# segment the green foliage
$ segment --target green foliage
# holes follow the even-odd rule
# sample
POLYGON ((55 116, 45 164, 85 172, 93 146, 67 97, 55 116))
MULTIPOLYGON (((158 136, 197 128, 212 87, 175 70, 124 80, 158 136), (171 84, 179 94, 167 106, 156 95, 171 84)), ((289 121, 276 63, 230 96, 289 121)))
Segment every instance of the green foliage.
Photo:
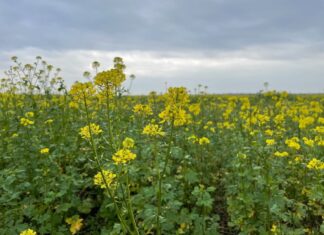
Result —
POLYGON ((68 94, 62 80, 47 63, 38 58, 33 66, 20 64, 14 57, 14 65, 6 73, 7 78, 0 82, 0 234, 18 234, 29 227, 39 234, 138 234, 211 234, 323 234, 324 194, 323 170, 320 164, 313 167, 310 163, 314 158, 323 163, 323 96, 297 96, 273 92, 247 96, 188 95, 184 88, 172 88, 165 96, 152 93, 148 96, 121 96, 125 90, 121 84, 125 79, 125 66, 121 58, 114 59, 114 69, 99 72, 100 62, 92 63, 96 75, 93 79, 89 71, 84 74, 91 82, 78 84, 77 88, 68 94), (125 150, 123 143, 126 137, 134 139, 134 146, 129 149, 137 157, 123 164, 118 164, 112 158, 118 150, 125 150), (93 178, 97 175, 100 179, 103 170, 112 172, 116 175, 111 184, 96 184, 93 178), (159 135, 147 135, 142 130, 149 124, 157 125, 161 130, 159 135), (80 135, 81 128, 86 132, 91 123, 103 131, 92 131, 89 138, 80 135), (290 148, 285 141, 294 137, 298 138, 299 149, 290 148), (279 158, 275 152, 285 152, 289 155, 279 158), (24 78, 19 78, 19 73, 25 73, 24 78), (313 143, 307 142, 304 138, 312 139, 313 143), (87 97, 82 96, 86 90, 87 97))

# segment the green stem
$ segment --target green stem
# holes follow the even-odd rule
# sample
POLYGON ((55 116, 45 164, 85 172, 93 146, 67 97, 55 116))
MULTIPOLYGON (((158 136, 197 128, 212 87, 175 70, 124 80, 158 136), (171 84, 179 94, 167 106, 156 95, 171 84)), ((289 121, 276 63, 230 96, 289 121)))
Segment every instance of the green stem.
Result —
POLYGON ((157 212, 157 216, 156 220, 157 224, 157 234, 160 235, 161 235, 161 230, 160 217, 161 213, 162 195, 162 179, 166 171, 167 166, 169 159, 171 156, 171 148, 173 135, 174 125, 174 121, 172 118, 171 122, 171 126, 170 135, 168 143, 167 151, 162 172, 162 174, 158 168, 158 188, 157 199, 158 205, 157 212))
POLYGON ((126 177, 126 181, 127 187, 126 186, 127 194, 127 205, 128 209, 131 219, 135 232, 135 234, 139 235, 138 227, 137 227, 134 215, 134 211, 133 210, 130 196, 129 183, 129 173, 127 169, 126 177))
POLYGON ((110 108, 109 92, 109 88, 107 85, 106 90, 106 111, 107 115, 108 129, 109 138, 112 146, 115 145, 112 143, 114 143, 112 131, 111 125, 110 108))
POLYGON ((89 129, 90 138, 90 142, 93 152, 95 156, 95 160, 97 164, 98 170, 99 168, 100 173, 105 185, 105 188, 110 198, 112 199, 117 216, 122 225, 122 227, 124 234, 127 234, 127 230, 128 231, 132 234, 131 230, 130 230, 122 216, 116 201, 112 193, 106 180, 104 176, 103 170, 101 164, 99 160, 97 151, 94 139, 93 138, 93 137, 90 124, 90 118, 87 103, 85 94, 83 95, 85 107, 87 120, 87 124, 89 129))

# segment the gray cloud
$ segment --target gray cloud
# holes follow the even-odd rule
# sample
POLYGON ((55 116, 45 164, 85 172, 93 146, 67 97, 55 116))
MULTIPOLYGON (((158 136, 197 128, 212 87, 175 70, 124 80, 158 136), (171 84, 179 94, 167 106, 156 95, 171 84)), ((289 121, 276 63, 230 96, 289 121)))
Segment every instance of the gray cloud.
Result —
POLYGON ((299 92, 323 92, 324 84, 324 59, 324 1, 318 0, 311 1, 299 0, 203 0, 199 1, 189 0, 165 0, 161 1, 143 0, 57 0, 53 1, 35 0, 14 0, 10 1, 0 1, 0 28, 1 32, 0 43, 0 69, 8 68, 11 55, 17 55, 26 62, 32 62, 35 55, 41 55, 51 63, 62 68, 64 76, 69 84, 76 80, 82 79, 82 70, 88 70, 91 62, 97 60, 108 66, 114 56, 123 56, 129 68, 129 73, 135 73, 137 77, 134 87, 134 93, 143 93, 153 90, 163 91, 165 81, 170 85, 185 85, 192 89, 198 84, 208 85, 211 92, 255 92, 262 88, 263 82, 268 81, 275 89, 299 92))
MULTIPOLYGON (((112 61, 115 56, 122 56, 127 66, 126 71, 128 75, 135 74, 136 78, 133 84, 132 94, 145 94, 153 90, 160 92, 165 91, 165 82, 169 86, 185 86, 193 91, 198 84, 209 86, 209 92, 218 93, 231 93, 242 92, 246 93, 257 92, 263 88, 264 82, 270 82, 270 89, 283 90, 296 93, 313 92, 324 92, 324 54, 319 54, 316 56, 311 56, 295 59, 273 56, 276 52, 272 47, 268 50, 257 48, 229 53, 211 54, 207 57, 204 53, 190 52, 165 52, 162 54, 158 51, 113 51, 91 50, 70 50, 50 51, 32 48, 26 48, 28 49, 3 52, 0 56, 0 60, 4 61, 12 55, 17 55, 23 63, 32 62, 34 59, 33 55, 43 55, 48 62, 63 69, 62 74, 69 86, 76 80, 83 81, 82 73, 86 70, 91 71, 91 62, 97 60, 101 62, 101 69, 106 69, 112 66, 112 61)), ((292 46, 289 51, 302 53, 305 49, 292 46)), ((4 69, 10 67, 10 62, 7 60, 0 69, 4 69)), ((130 81, 126 81, 125 86, 127 87, 130 81)), ((275 49, 280 52, 280 47, 275 49)))
POLYGON ((0 18, 2 34, 0 41, 0 47, 16 49, 28 46, 37 47, 44 49, 86 49, 121 50, 186 50, 190 49, 221 50, 233 50, 255 45, 260 45, 278 43, 309 43, 323 41, 324 31, 324 23, 322 13, 324 9, 324 2, 317 0, 311 2, 302 0, 275 0, 271 1, 249 0, 229 0, 225 1, 215 0, 192 1, 184 0, 166 0, 162 1, 140 0, 109 1, 103 0, 58 0, 54 1, 32 0, 16 0, 12 1, 1 1, 0 6, 0 18))

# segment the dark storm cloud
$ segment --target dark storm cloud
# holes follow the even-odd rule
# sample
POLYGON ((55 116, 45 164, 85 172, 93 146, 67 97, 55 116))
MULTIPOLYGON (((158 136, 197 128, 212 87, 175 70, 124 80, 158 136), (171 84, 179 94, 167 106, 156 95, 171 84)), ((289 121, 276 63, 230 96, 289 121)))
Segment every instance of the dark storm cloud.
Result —
POLYGON ((62 74, 68 85, 82 78, 82 71, 91 69, 91 61, 98 60, 106 69, 115 56, 123 57, 127 66, 127 72, 135 74, 137 78, 132 91, 136 94, 144 94, 152 90, 164 91, 165 83, 171 86, 186 86, 192 90, 199 84, 207 85, 211 92, 256 92, 262 89, 263 83, 267 81, 273 89, 295 92, 324 92, 324 0, 157 0, 4 0, 0 0, 0 70, 4 70, 11 65, 9 58, 16 54, 23 63, 31 63, 38 54, 54 65, 62 68, 62 74))
POLYGON ((49 50, 84 49, 105 50, 153 50, 157 51, 172 50, 226 51, 270 44, 305 44, 317 50, 323 48, 324 30, 323 12, 324 8, 324 1, 286 0, 201 0, 197 1, 181 0, 165 0, 161 1, 145 0, 122 0, 118 1, 96 0, 57 0, 53 1, 37 0, 17 0, 7 1, 1 0, 0 5, 0 27, 1 31, 0 44, 0 50, 9 50, 27 47, 34 47, 49 50))

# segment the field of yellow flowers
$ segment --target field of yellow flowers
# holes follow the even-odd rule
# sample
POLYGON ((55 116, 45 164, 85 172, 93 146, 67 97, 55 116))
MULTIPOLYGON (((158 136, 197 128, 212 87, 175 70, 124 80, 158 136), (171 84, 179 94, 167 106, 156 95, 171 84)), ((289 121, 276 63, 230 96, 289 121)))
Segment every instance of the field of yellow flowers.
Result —
POLYGON ((123 86, 125 65, 120 57, 115 58, 113 68, 98 72, 98 64, 94 64, 95 72, 93 77, 89 72, 85 72, 88 82, 77 82, 68 91, 58 70, 38 57, 35 63, 23 65, 13 56, 13 66, 8 69, 0 85, 0 234, 8 235, 63 234, 179 234, 213 235, 222 234, 324 234, 324 95, 294 95, 283 92, 263 92, 253 95, 190 95, 185 87, 170 87, 163 96, 152 92, 147 96, 129 96, 123 86))

